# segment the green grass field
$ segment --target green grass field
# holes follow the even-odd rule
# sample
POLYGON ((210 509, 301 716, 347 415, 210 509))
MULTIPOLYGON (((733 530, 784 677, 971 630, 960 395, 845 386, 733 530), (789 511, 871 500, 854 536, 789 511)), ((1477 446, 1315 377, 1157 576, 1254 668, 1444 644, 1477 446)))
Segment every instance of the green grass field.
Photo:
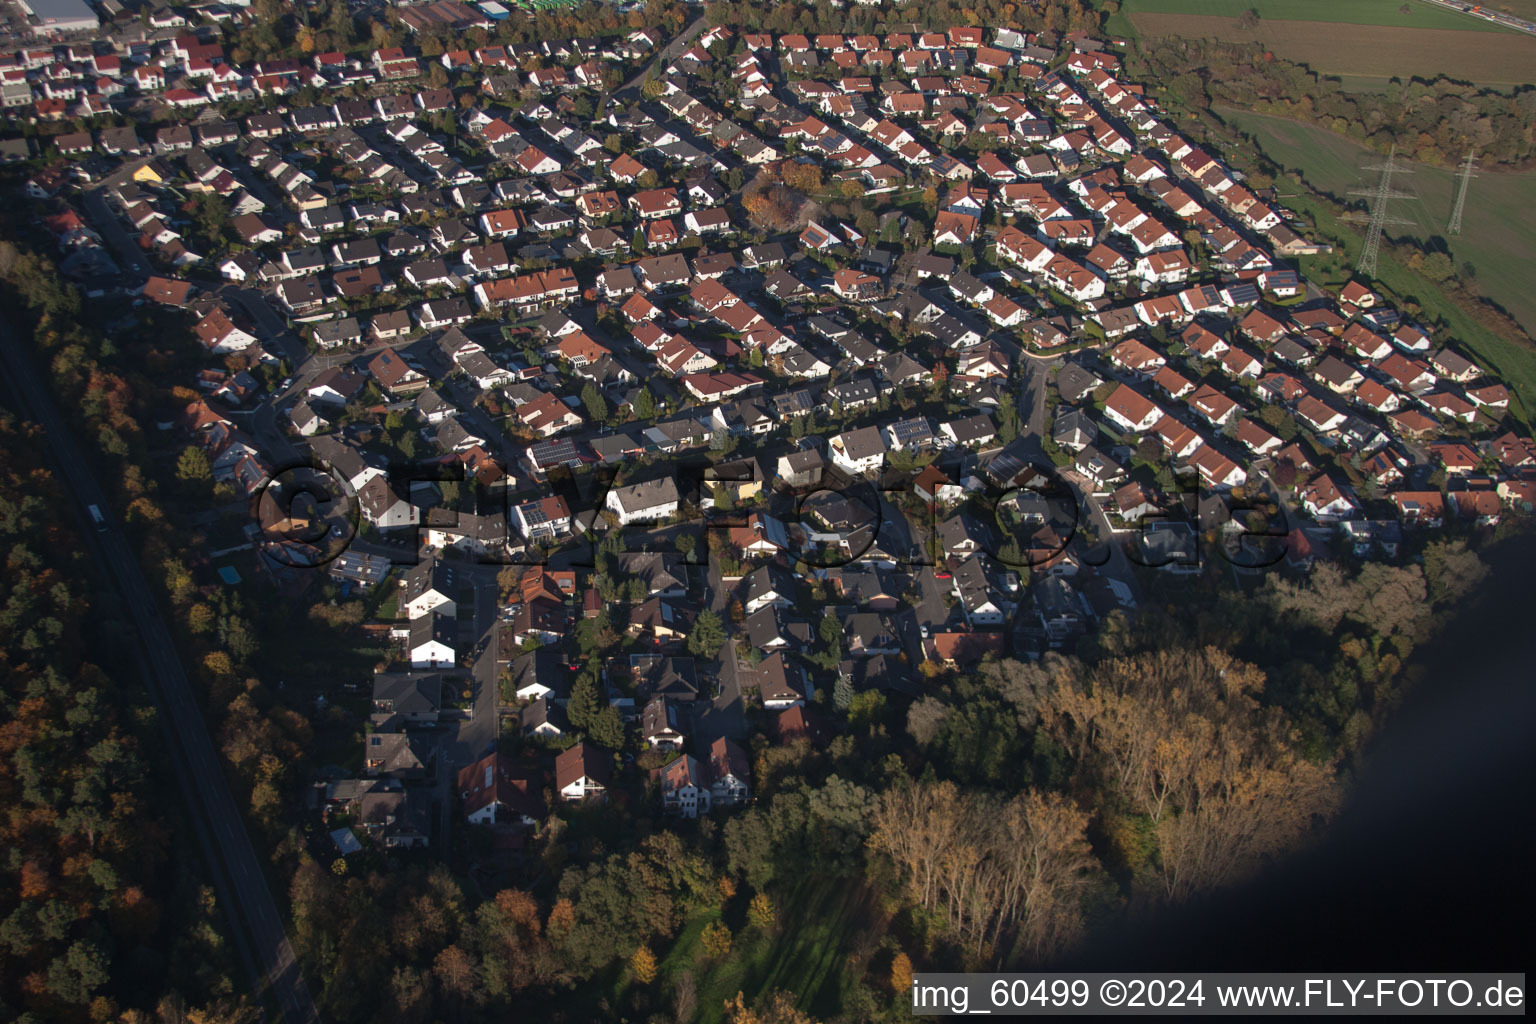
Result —
POLYGON ((690 920, 660 962, 658 975, 667 991, 682 972, 693 971, 697 984, 698 1021, 702 1024, 718 1024, 723 1018, 723 1004, 742 991, 749 1005, 768 992, 781 990, 794 994, 799 1008, 819 1020, 837 1015, 849 982, 846 972, 847 959, 859 936, 873 928, 871 908, 872 895, 866 887, 840 879, 807 879, 778 901, 779 928, 767 937, 742 928, 730 956, 711 963, 699 961, 703 927, 721 918, 717 911, 690 920))
MULTIPOLYGON (((1413 172, 1395 182, 1419 198, 1393 204, 1392 213, 1413 225, 1387 231, 1391 237, 1415 239, 1431 250, 1445 250, 1458 265, 1469 262, 1477 269, 1475 278, 1481 292, 1515 318, 1527 332, 1536 337, 1536 289, 1531 289, 1529 268, 1536 259, 1536 174, 1483 173, 1471 182, 1460 236, 1447 238, 1445 234, 1458 183, 1452 170, 1409 163, 1404 166, 1413 172)), ((1252 136, 1268 159, 1297 174, 1313 189, 1344 200, 1351 189, 1374 183, 1375 173, 1360 170, 1380 157, 1344 137, 1317 126, 1226 108, 1219 112, 1227 122, 1252 136)))

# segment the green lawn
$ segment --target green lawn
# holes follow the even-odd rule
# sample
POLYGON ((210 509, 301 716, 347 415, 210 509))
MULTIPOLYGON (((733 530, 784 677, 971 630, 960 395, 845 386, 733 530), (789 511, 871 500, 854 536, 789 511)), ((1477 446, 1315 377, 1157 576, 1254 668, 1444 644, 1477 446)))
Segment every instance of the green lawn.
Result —
POLYGON ((399 601, 399 589, 392 577, 375 589, 375 593, 379 593, 381 588, 385 596, 378 604, 372 616, 373 620, 380 622, 394 622, 400 618, 399 601))
POLYGON ((1143 12, 1228 17, 1238 17, 1249 8, 1255 10, 1263 21, 1314 21, 1335 23, 1494 32, 1507 31, 1481 19, 1445 10, 1417 0, 1410 0, 1409 13, 1402 13, 1403 0, 1125 0, 1121 9, 1121 17, 1143 12))
POLYGON ((716 1024, 723 1019, 723 1004, 742 991, 750 1004, 769 991, 782 990, 796 995, 798 1007, 819 1020, 837 1015, 850 982, 845 969, 852 947, 875 923, 870 912, 874 897, 864 885, 837 877, 802 880, 788 895, 776 895, 779 925, 773 935, 763 936, 747 928, 739 929, 731 955, 711 964, 698 961, 703 927, 721 918, 718 910, 701 915, 687 924, 660 962, 658 986, 668 991, 679 974, 692 969, 697 982, 699 1024, 716 1024))
MULTIPOLYGON (((1480 291, 1516 319, 1528 333, 1536 335, 1536 290, 1531 289, 1529 267, 1536 258, 1536 173, 1484 172, 1472 181, 1464 211, 1462 234, 1449 238, 1445 235, 1459 182, 1451 169, 1404 163, 1409 173, 1393 183, 1418 198, 1394 203, 1390 212, 1412 224, 1387 231, 1391 238, 1411 238, 1431 251, 1446 251, 1458 265, 1471 262, 1480 291)), ((1360 169, 1381 159, 1373 152, 1347 138, 1318 126, 1224 107, 1217 112, 1227 122, 1250 135, 1269 159, 1296 174, 1312 189, 1343 201, 1351 198, 1348 191, 1375 182, 1376 173, 1360 169)))

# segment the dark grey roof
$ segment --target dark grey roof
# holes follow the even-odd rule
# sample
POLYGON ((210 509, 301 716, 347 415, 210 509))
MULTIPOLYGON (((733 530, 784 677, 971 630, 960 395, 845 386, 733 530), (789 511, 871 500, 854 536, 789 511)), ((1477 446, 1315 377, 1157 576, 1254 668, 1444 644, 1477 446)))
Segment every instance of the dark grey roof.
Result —
POLYGON ((687 587, 687 569, 685 560, 680 552, 668 551, 664 552, 623 552, 616 556, 618 572, 625 576, 633 576, 644 582, 649 591, 653 593, 687 587))
POLYGON ((742 625, 742 635, 752 649, 762 650, 781 642, 793 644, 795 639, 789 628, 790 622, 777 606, 767 606, 747 616, 742 625))
POLYGON ((996 428, 990 416, 983 413, 947 422, 958 444, 975 443, 995 436, 996 428))
POLYGON ((374 677, 372 698, 376 709, 382 704, 389 704, 389 710, 396 714, 430 714, 440 711, 442 700, 443 676, 436 672, 418 672, 403 671, 377 673, 374 677))
POLYGON ((631 656, 632 672, 647 692, 654 696, 664 696, 679 700, 690 701, 699 697, 700 687, 692 658, 668 657, 649 655, 631 656))
POLYGON ((1062 364, 1056 378, 1056 386, 1063 400, 1075 403, 1079 401, 1101 384, 1102 380, 1086 369, 1072 362, 1062 364))

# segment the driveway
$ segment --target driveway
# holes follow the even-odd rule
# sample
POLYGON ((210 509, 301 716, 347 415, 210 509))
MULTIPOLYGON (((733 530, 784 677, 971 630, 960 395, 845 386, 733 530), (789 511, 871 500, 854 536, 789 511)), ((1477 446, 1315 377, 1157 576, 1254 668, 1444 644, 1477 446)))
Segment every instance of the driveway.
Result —
MULTIPOLYGON (((721 694, 712 700, 699 700, 694 709, 694 731, 697 749, 701 749, 718 737, 726 736, 739 741, 747 736, 747 719, 745 703, 741 688, 740 671, 736 650, 736 632, 727 620, 728 640, 720 652, 718 677, 721 694)), ((721 573, 718 559, 711 552, 703 583, 704 592, 699 597, 699 606, 715 611, 725 620, 729 593, 721 573)))

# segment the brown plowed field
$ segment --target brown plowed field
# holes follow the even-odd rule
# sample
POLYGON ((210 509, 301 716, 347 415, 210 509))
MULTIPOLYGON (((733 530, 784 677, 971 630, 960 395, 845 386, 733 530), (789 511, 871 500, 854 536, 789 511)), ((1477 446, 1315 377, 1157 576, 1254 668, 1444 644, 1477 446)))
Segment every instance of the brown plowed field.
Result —
POLYGON ((1529 83, 1536 79, 1536 38, 1525 35, 1384 26, 1347 25, 1330 22, 1263 20, 1253 29, 1244 29, 1237 19, 1217 16, 1136 12, 1129 15, 1142 37, 1171 36, 1218 39, 1235 42, 1256 41, 1280 57, 1303 64, 1322 74, 1339 75, 1430 78, 1440 75, 1471 82, 1500 85, 1529 83))

